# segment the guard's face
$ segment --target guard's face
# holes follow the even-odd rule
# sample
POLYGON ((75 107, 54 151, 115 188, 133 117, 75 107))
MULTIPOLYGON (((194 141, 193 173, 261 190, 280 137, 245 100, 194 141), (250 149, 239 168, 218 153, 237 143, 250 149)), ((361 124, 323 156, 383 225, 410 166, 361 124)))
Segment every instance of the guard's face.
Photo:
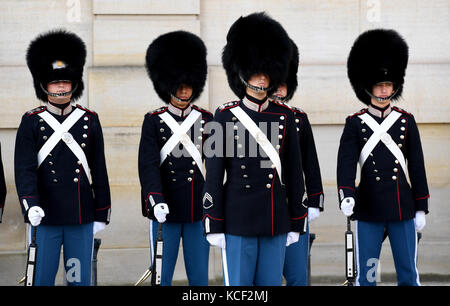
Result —
MULTIPOLYGON (((394 87, 392 82, 382 82, 375 84, 372 89, 372 93, 374 96, 384 98, 388 97, 394 93, 394 87)), ((390 105, 390 98, 389 100, 381 101, 377 101, 376 99, 372 98, 371 100, 372 104, 373 104, 380 107, 386 107, 389 103, 390 105)))
MULTIPOLYGON (((51 93, 61 93, 68 92, 72 90, 72 83, 69 81, 60 81, 56 82, 52 82, 47 85, 47 91, 51 93)), ((63 104, 69 102, 72 95, 71 93, 70 95, 66 96, 59 96, 55 97, 51 96, 48 96, 48 100, 53 103, 59 104, 63 104)))
POLYGON ((285 84, 283 84, 279 86, 277 90, 273 95, 274 95, 280 98, 285 98, 287 94, 287 85, 285 84))
POLYGON ((394 92, 393 82, 382 82, 374 85, 372 90, 372 94, 378 97, 385 98, 393 94, 394 92))
POLYGON ((193 91, 192 87, 188 85, 184 84, 181 84, 176 93, 176 96, 181 99, 183 100, 187 100, 187 99, 191 98, 193 91))
POLYGON ((253 86, 259 87, 263 87, 265 88, 269 87, 270 81, 270 79, 268 75, 261 73, 256 74, 252 75, 248 81, 249 84, 253 86))
MULTIPOLYGON (((193 93, 193 88, 190 86, 186 84, 181 84, 178 88, 176 92, 176 97, 183 100, 187 100, 190 99, 193 93)), ((179 108, 184 108, 191 102, 189 101, 179 101, 175 99, 171 98, 171 103, 175 106, 179 108)))

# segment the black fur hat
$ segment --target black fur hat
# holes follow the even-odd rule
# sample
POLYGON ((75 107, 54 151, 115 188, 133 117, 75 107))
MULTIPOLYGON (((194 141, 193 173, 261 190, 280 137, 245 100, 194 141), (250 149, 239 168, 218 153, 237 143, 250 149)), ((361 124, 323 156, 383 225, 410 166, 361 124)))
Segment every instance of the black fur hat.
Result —
POLYGON ((191 86, 193 90, 191 102, 195 101, 200 96, 206 81, 207 73, 206 48, 201 38, 189 32, 183 31, 176 31, 164 34, 155 39, 148 47, 146 55, 146 66, 148 74, 153 83, 156 92, 161 99, 166 103, 170 103, 171 95, 175 95, 177 90, 182 83, 191 86))
POLYGON ((287 102, 291 99, 296 90, 298 85, 297 76, 298 69, 299 65, 299 51, 297 45, 291 39, 292 49, 292 54, 287 77, 285 82, 287 87, 287 94, 284 101, 287 102))
POLYGON ((41 34, 31 42, 28 48, 26 56, 27 65, 30 70, 33 77, 34 86, 37 98, 45 102, 48 101, 48 95, 41 87, 47 88, 47 84, 53 81, 62 80, 68 80, 72 81, 72 90, 75 89, 70 100, 74 101, 78 99, 82 94, 84 87, 82 78, 83 74, 83 67, 85 63, 86 55, 86 48, 82 39, 75 34, 61 29, 57 29, 41 34))
POLYGON ((222 59, 223 66, 226 72, 229 84, 234 93, 241 99, 245 96, 246 91, 246 87, 241 80, 240 76, 247 82, 253 74, 260 73, 266 73, 270 78, 270 85, 269 95, 275 91, 286 79, 289 65, 291 59, 292 47, 290 39, 281 24, 268 16, 263 12, 251 14, 245 17, 241 17, 231 26, 227 35, 227 42, 223 50, 222 59))
POLYGON ((408 60, 408 46, 404 39, 394 30, 380 29, 376 29, 367 31, 361 34, 354 43, 349 55, 347 63, 347 71, 350 82, 359 100, 366 104, 370 104, 371 97, 366 91, 372 93, 372 86, 380 82, 389 81, 393 83, 395 93, 390 99, 394 101, 401 97, 403 89, 404 78, 408 60))

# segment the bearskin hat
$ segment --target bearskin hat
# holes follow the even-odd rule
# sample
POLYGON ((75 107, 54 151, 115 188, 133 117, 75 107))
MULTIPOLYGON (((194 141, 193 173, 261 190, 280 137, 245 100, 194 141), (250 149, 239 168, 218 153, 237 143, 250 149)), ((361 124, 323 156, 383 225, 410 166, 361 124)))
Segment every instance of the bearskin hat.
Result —
POLYGON ((299 63, 299 51, 297 45, 291 39, 292 49, 292 53, 291 60, 289 66, 287 78, 286 77, 287 94, 284 100, 287 102, 291 99, 296 90, 298 85, 297 76, 298 69, 299 63))
POLYGON ((405 73, 408 61, 408 46, 404 39, 394 30, 380 29, 374 29, 362 33, 356 40, 350 52, 347 63, 347 73, 351 84, 359 100, 366 104, 370 104, 371 98, 367 92, 372 93, 373 85, 382 82, 388 81, 393 83, 395 93, 391 98, 392 101, 399 99, 402 93, 405 73))
POLYGON ((246 88, 240 77, 247 82, 253 74, 260 73, 266 74, 270 77, 269 95, 275 91, 279 85, 285 82, 291 57, 292 49, 290 39, 281 24, 262 12, 251 14, 245 17, 241 17, 232 24, 227 35, 227 42, 223 50, 222 57, 223 66, 226 72, 229 84, 234 93, 241 99, 245 96, 246 88))
POLYGON ((31 42, 28 48, 26 56, 27 65, 32 75, 37 98, 45 102, 48 100, 48 95, 41 87, 47 90, 47 84, 53 81, 64 80, 68 80, 72 82, 72 101, 77 100, 82 94, 84 87, 82 78, 83 74, 83 67, 85 63, 86 55, 86 47, 82 39, 75 34, 61 29, 57 29, 41 34, 31 42))
POLYGON ((161 99, 166 103, 170 103, 171 95, 175 95, 177 90, 182 83, 191 86, 193 90, 191 102, 195 101, 201 94, 205 84, 207 75, 207 63, 206 59, 207 51, 203 41, 197 36, 189 32, 183 31, 177 31, 164 34, 155 39, 148 47, 146 55, 146 68, 149 76, 153 83, 156 92, 161 99))

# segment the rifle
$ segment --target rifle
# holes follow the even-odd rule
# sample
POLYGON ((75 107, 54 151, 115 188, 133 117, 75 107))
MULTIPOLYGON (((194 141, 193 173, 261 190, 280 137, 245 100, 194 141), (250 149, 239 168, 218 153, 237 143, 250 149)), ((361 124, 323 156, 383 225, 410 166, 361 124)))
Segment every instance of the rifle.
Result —
POLYGON ((94 238, 94 246, 92 262, 91 267, 91 285, 93 286, 97 286, 97 257, 98 251, 100 247, 101 243, 101 239, 97 238, 94 238))
POLYGON ((342 285, 347 286, 354 286, 354 282, 356 277, 355 263, 354 240, 354 235, 351 229, 351 222, 350 217, 347 217, 347 230, 345 233, 345 242, 346 264, 346 282, 342 285))
POLYGON ((316 237, 317 236, 313 233, 310 233, 309 238, 309 244, 308 261, 308 278, 307 285, 310 286, 311 286, 311 251, 312 245, 316 237))
POLYGON ((135 284, 135 286, 142 284, 151 274, 151 286, 159 286, 161 283, 162 258, 163 252, 163 246, 164 242, 162 236, 162 223, 159 224, 156 243, 154 252, 153 257, 153 261, 151 265, 144 273, 141 277, 135 284))
POLYGON ((24 286, 34 286, 34 280, 36 265, 36 260, 37 250, 36 237, 37 227, 33 226, 32 226, 32 240, 28 248, 27 263, 27 265, 25 273, 25 277, 24 286))

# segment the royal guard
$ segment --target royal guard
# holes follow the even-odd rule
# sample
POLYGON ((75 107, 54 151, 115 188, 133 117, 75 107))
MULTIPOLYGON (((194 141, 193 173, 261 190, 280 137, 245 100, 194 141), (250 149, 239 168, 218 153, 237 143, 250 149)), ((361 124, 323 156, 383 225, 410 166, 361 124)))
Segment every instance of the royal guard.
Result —
MULTIPOLYGON (((307 114, 301 109, 293 106, 289 106, 294 113, 296 126, 299 138, 302 164, 306 189, 307 198, 304 200, 304 204, 308 206, 308 223, 320 216, 320 212, 324 210, 324 196, 318 159, 312 129, 307 114)), ((307 286, 309 282, 308 277, 309 243, 309 223, 306 228, 306 235, 301 235, 299 241, 287 247, 283 273, 287 286, 307 286)), ((299 60, 298 46, 291 40, 293 51, 286 82, 278 87, 277 91, 270 97, 271 101, 277 104, 286 105, 293 96, 298 86, 297 75, 299 60)))
POLYGON ((67 274, 67 284, 72 285, 90 285, 93 237, 96 232, 105 228, 110 219, 111 206, 110 191, 106 166, 102 130, 98 115, 84 107, 72 103, 81 97, 84 88, 82 77, 86 54, 85 43, 76 34, 62 30, 55 30, 40 35, 30 43, 26 56, 27 64, 32 74, 36 95, 44 104, 24 114, 16 135, 14 166, 16 187, 20 203, 26 222, 37 228, 36 241, 38 246, 36 271, 34 285, 54 285, 59 263, 61 245, 64 245, 64 264, 67 274))
POLYGON ((421 231, 425 225, 425 216, 428 212, 428 202, 429 194, 425 170, 423 153, 418 128, 413 115, 406 111, 391 104, 401 97, 408 60, 408 46, 402 37, 394 30, 376 29, 362 33, 356 40, 350 52, 347 64, 349 80, 359 100, 368 106, 347 118, 339 146, 337 172, 338 195, 342 212, 356 221, 356 239, 357 285, 376 285, 376 267, 379 259, 384 233, 386 232, 390 241, 399 285, 420 285, 416 262, 417 258, 417 231, 421 231), (359 162, 361 173, 359 185, 355 187, 356 171, 359 162), (408 183, 407 172, 409 176, 410 184, 408 183))
POLYGON ((146 65, 148 74, 160 99, 168 105, 146 114, 143 123, 139 151, 139 175, 141 184, 142 212, 144 216, 150 218, 150 248, 152 257, 154 244, 156 240, 159 224, 163 222, 162 229, 163 247, 161 285, 171 286, 181 238, 183 245, 184 261, 189 285, 206 286, 208 281, 209 244, 205 239, 202 228, 202 206, 201 201, 205 175, 203 164, 203 143, 205 139, 205 124, 212 120, 212 113, 192 104, 200 97, 205 84, 207 73, 206 48, 202 40, 194 34, 182 30, 161 35, 149 45, 146 56, 146 65))
POLYGON ((7 191, 6 186, 4 174, 3 165, 1 155, 1 143, 0 145, 0 223, 2 222, 2 218, 3 212, 6 196, 7 191))
POLYGON ((239 100, 223 104, 216 111, 214 119, 217 131, 210 137, 215 139, 214 155, 207 157, 206 164, 207 175, 203 198, 204 220, 204 227, 207 239, 211 245, 222 248, 222 255, 225 285, 251 286, 256 285, 281 285, 286 246, 298 240, 299 235, 306 232, 307 208, 302 202, 304 187, 300 149, 294 115, 288 107, 269 102, 268 97, 285 81, 292 53, 292 47, 289 37, 281 25, 264 13, 256 13, 240 18, 231 27, 227 35, 227 42, 223 52, 222 59, 230 87, 239 100))

